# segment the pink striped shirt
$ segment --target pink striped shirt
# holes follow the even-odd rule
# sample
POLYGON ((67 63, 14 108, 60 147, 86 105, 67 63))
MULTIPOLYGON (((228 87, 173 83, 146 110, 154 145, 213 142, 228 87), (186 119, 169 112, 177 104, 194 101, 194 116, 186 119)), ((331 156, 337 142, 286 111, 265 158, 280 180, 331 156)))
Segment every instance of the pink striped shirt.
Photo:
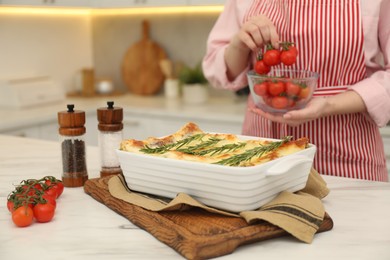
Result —
MULTIPOLYGON (((297 137, 307 137, 318 147, 313 166, 323 174, 381 181, 388 181, 383 145, 378 127, 386 124, 390 118, 390 69, 389 65, 390 41, 390 19, 387 13, 390 9, 390 0, 372 3, 367 1, 349 0, 266 0, 247 1, 231 0, 225 4, 225 10, 219 18, 210 34, 207 53, 203 62, 204 74, 215 87, 235 90, 247 85, 246 73, 254 63, 256 53, 252 54, 252 62, 246 68, 233 82, 229 82, 226 76, 226 66, 224 60, 224 51, 230 40, 246 20, 253 16, 265 14, 276 26, 280 39, 295 42, 300 53, 296 63, 291 68, 315 71, 321 74, 316 95, 329 95, 350 89, 360 94, 366 104, 369 116, 362 113, 329 116, 310 121, 295 127, 270 121, 247 109, 243 126, 243 134, 274 138, 280 138, 287 135, 297 137), (379 59, 381 54, 383 59, 382 64, 379 59)), ((254 107, 253 98, 248 98, 249 109, 254 107)))
MULTIPOLYGON (((369 114, 372 120, 380 127, 384 126, 390 119, 390 14, 390 0, 377 0, 373 1, 365 0, 361 0, 361 6, 364 40, 364 45, 365 63, 368 77, 357 83, 346 87, 355 91, 363 98, 369 114), (374 85, 376 91, 372 91, 374 85)), ((244 21, 244 17, 247 13, 253 1, 243 0, 227 0, 223 11, 218 19, 209 36, 206 55, 203 61, 203 67, 205 75, 214 87, 232 90, 237 90, 247 85, 246 72, 251 69, 249 63, 247 68, 233 81, 228 80, 226 74, 226 65, 224 61, 224 51, 233 35, 238 32, 244 21)))

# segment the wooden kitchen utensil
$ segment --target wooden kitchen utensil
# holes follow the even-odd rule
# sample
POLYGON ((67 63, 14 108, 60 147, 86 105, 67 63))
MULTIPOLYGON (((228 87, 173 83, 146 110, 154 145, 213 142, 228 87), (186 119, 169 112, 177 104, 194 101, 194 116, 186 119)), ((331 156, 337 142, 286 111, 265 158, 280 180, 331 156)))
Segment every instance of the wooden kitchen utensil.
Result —
POLYGON ((142 30, 143 34, 141 40, 137 42, 128 49, 124 57, 122 64, 122 77, 125 84, 132 93, 140 95, 152 95, 157 93, 162 86, 165 78, 160 66, 159 61, 166 58, 167 56, 163 48, 159 46, 156 42, 152 41, 149 36, 149 21, 144 20, 142 24, 142 30))
POLYGON ((167 59, 163 59, 161 60, 160 61, 160 67, 162 71, 165 76, 165 78, 169 79, 173 78, 173 64, 171 60, 167 59))
MULTIPOLYGON (((157 239, 169 246, 175 250, 187 259, 208 259, 232 253, 238 246, 265 240, 288 235, 288 233, 280 228, 264 221, 260 221, 249 225, 244 219, 208 212, 198 208, 194 208, 186 211, 168 211, 158 212, 150 211, 116 198, 111 195, 108 189, 108 181, 112 176, 102 178, 90 179, 84 184, 84 191, 95 199, 114 211, 122 215, 136 225, 150 233, 157 239)), ((326 212, 324 219, 317 232, 323 232, 333 229, 333 221, 326 212)))

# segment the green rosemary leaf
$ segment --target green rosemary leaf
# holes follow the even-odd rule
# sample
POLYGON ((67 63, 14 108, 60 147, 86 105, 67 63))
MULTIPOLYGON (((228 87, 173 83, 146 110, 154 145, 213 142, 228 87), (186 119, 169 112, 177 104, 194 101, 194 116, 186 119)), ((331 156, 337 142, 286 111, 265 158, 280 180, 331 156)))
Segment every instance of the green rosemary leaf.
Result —
POLYGON ((283 144, 291 140, 292 137, 289 136, 280 141, 277 141, 262 145, 259 146, 246 151, 243 153, 231 156, 231 157, 215 162, 215 164, 225 165, 232 166, 238 166, 243 162, 249 161, 254 157, 260 157, 264 154, 271 151, 275 150, 283 144))
POLYGON ((243 147, 245 147, 246 143, 236 143, 232 144, 229 144, 218 147, 215 147, 197 152, 193 153, 196 155, 198 155, 203 156, 209 154, 209 156, 212 156, 216 154, 220 154, 223 152, 230 152, 234 151, 243 147))
POLYGON ((198 151, 204 149, 217 143, 221 141, 222 139, 211 137, 211 138, 206 141, 205 141, 193 146, 188 146, 185 148, 181 148, 175 149, 178 151, 189 154, 198 154, 197 150, 198 151))
POLYGON ((196 134, 183 139, 173 143, 167 144, 161 146, 155 147, 151 147, 147 145, 144 146, 144 148, 140 149, 140 151, 149 154, 157 154, 155 153, 161 154, 173 149, 174 148, 178 149, 196 140, 201 139, 203 138, 205 134, 196 134))

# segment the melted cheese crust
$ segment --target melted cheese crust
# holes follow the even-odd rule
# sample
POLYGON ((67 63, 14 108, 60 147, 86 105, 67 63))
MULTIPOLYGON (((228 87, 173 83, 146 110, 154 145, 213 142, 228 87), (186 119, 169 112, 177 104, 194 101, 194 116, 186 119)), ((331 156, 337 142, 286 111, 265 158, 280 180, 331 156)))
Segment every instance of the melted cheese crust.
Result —
MULTIPOLYGON (((120 150, 134 153, 145 154, 147 153, 140 150, 146 147, 156 148, 174 143, 197 134, 204 134, 201 140, 196 140, 192 141, 188 144, 182 146, 181 148, 186 148, 200 144, 213 138, 223 139, 211 147, 219 147, 230 144, 245 143, 245 146, 242 147, 233 151, 226 151, 214 154, 198 155, 190 154, 175 150, 170 150, 163 153, 157 153, 147 154, 148 155, 174 159, 206 163, 215 163, 223 159, 225 159, 235 155, 241 154, 253 148, 271 143, 273 141, 263 140, 242 140, 233 134, 229 134, 207 133, 201 130, 195 123, 189 122, 175 133, 161 138, 150 137, 145 140, 139 140, 131 139, 123 140, 120 145, 120 150)), ((301 138, 296 140, 287 142, 270 152, 266 152, 259 157, 255 156, 248 161, 241 162, 238 166, 243 166, 241 167, 258 165, 284 156, 292 154, 307 148, 309 143, 308 138, 301 138)))

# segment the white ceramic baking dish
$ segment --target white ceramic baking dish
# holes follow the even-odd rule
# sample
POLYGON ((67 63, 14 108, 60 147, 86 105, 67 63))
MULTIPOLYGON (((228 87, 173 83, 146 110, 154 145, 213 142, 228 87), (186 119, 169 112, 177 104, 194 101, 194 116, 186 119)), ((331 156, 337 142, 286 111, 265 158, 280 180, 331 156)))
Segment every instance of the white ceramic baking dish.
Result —
MULTIPOLYGON (((117 150, 119 161, 128 187, 132 190, 170 198, 174 198, 179 193, 186 193, 206 205, 227 211, 236 212, 255 210, 273 199, 282 191, 288 191, 295 192, 305 187, 317 148, 311 143, 308 148, 293 154, 259 165, 248 167, 235 167, 163 158, 145 154, 138 154, 117 150)), ((238 138, 242 140, 255 139, 261 139, 278 141, 280 140, 260 138, 239 135, 238 138)))

